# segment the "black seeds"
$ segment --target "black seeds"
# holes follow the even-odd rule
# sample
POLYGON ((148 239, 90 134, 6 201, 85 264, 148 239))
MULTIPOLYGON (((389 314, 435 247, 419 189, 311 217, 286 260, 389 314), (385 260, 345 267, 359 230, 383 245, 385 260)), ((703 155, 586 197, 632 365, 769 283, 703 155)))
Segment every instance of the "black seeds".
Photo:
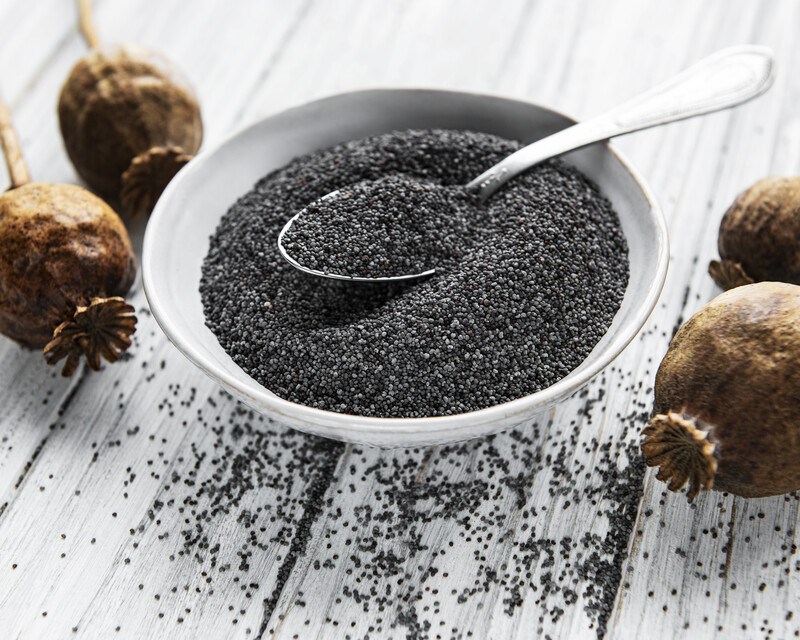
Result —
POLYGON ((464 251, 425 281, 403 286, 372 285, 326 280, 298 272, 280 257, 276 242, 278 232, 294 213, 329 192, 359 182, 400 173, 435 184, 460 186, 520 145, 486 134, 436 130, 399 132, 352 142, 300 158, 263 179, 223 217, 203 266, 201 290, 207 323, 224 348, 246 372, 283 398, 311 406, 346 413, 391 417, 416 417, 461 413, 512 400, 549 386, 577 367, 602 337, 619 307, 628 277, 627 247, 615 213, 596 187, 577 171, 560 162, 549 162, 520 177, 492 197, 484 208, 478 238, 466 238, 464 251))
POLYGON ((417 274, 436 267, 452 266, 475 241, 481 229, 485 211, 476 198, 460 186, 446 186, 401 176, 389 176, 373 181, 365 181, 345 188, 308 206, 284 236, 283 245, 288 254, 303 266, 326 273, 355 277, 375 278, 417 274))

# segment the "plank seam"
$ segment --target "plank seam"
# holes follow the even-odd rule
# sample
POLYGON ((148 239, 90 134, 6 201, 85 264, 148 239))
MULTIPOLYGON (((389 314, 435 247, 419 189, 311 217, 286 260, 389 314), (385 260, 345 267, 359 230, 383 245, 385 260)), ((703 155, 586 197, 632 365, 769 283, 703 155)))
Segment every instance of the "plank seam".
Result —
POLYGON ((303 516, 298 522, 287 553, 276 574, 276 583, 272 593, 269 598, 264 599, 264 614, 256 636, 256 640, 261 640, 267 631, 267 627, 277 607, 278 602, 286 584, 293 572, 299 558, 304 555, 311 536, 311 529, 313 525, 325 510, 323 499, 329 488, 336 481, 336 471, 339 462, 347 448, 340 442, 327 441, 319 443, 327 452, 324 462, 316 471, 316 475, 308 486, 307 494, 303 516))
MULTIPOLYGON (((17 480, 12 489, 12 497, 0 506, 0 524, 2 524, 3 517, 9 507, 20 493, 18 490, 22 487, 30 472, 34 467, 44 447, 50 438, 48 434, 41 441, 34 450, 28 461, 24 466, 17 480)), ((57 420, 64 415, 76 396, 78 391, 86 377, 86 370, 85 365, 79 372, 74 385, 60 402, 56 409, 55 414, 56 419, 51 425, 51 431, 55 426, 57 420)))
POLYGON ((9 100, 12 110, 18 109, 30 96, 33 89, 50 66, 62 52, 69 42, 74 38, 80 38, 80 34, 77 28, 77 22, 75 22, 57 42, 50 52, 31 76, 27 83, 22 88, 19 95, 15 98, 9 100))
POLYGON ((315 0, 306 0, 293 21, 289 26, 277 45, 274 49, 263 70, 257 77, 250 90, 244 97, 242 102, 242 106, 235 115, 232 121, 234 127, 244 118, 250 106, 252 98, 260 87, 273 71, 275 66, 279 63, 293 38, 299 31, 315 0))

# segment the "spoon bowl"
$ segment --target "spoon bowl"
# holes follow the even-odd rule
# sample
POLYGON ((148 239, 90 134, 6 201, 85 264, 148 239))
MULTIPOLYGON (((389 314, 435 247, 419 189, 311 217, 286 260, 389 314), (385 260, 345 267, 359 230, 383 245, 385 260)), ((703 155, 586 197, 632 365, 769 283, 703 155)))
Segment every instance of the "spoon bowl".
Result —
MULTIPOLYGON (((355 282, 383 283, 398 282, 423 278, 434 274, 436 270, 432 268, 421 272, 394 276, 376 277, 367 277, 339 274, 312 268, 302 264, 291 255, 287 250, 284 243, 285 237, 299 218, 306 213, 308 206, 292 217, 284 226, 279 233, 277 243, 278 249, 281 255, 287 262, 300 271, 318 277, 355 282)), ((317 204, 340 196, 340 190, 335 190, 321 197, 312 204, 317 204)))

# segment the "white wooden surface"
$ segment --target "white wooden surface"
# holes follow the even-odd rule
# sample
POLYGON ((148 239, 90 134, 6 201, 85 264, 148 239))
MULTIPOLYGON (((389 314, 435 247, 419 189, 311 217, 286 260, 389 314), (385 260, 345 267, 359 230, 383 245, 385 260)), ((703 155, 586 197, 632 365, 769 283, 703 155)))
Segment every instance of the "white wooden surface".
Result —
MULTIPOLYGON (((194 83, 203 107, 208 143, 264 114, 329 93, 377 85, 430 85, 500 92, 551 104, 588 117, 723 46, 751 41, 775 47, 780 77, 768 96, 738 110, 639 134, 618 143, 649 178, 669 218, 673 245, 670 275, 659 308, 638 341, 585 393, 517 432, 457 446, 390 453, 339 445, 304 436, 246 413, 180 357, 143 310, 131 358, 102 372, 64 381, 47 369, 39 356, 0 339, 0 638, 384 637, 483 638, 797 637, 800 632, 800 563, 797 553, 798 499, 794 496, 748 501, 712 492, 689 505, 642 470, 637 447, 655 369, 675 326, 717 293, 704 268, 714 251, 718 219, 736 193, 764 174, 800 172, 799 3, 792 0, 675 0, 671 2, 526 0, 487 2, 446 0, 183 2, 179 0, 97 0, 97 26, 106 41, 139 41, 169 55, 194 83)), ((5 0, 0 6, 0 89, 12 105, 34 177, 50 181, 75 181, 58 135, 55 105, 60 84, 84 48, 75 29, 73 4, 64 0, 5 0)), ((137 290, 133 301, 145 310, 144 296, 137 290)))

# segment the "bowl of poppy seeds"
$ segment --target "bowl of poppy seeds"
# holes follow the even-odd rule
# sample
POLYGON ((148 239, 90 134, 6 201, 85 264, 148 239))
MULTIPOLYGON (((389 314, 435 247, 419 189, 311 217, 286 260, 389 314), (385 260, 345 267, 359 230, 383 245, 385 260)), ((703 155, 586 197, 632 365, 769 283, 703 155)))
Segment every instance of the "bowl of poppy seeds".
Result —
MULTIPOLYGON (((646 182, 610 144, 594 145, 540 165, 516 178, 482 204, 461 185, 521 146, 573 124, 567 116, 532 103, 496 96, 437 90, 385 89, 353 92, 319 100, 263 119, 192 160, 164 192, 147 226, 142 262, 144 286, 153 314, 171 341, 196 365, 250 407, 289 426, 326 437, 384 447, 435 444, 479 437, 520 425, 576 392, 613 360, 641 329, 659 297, 668 265, 668 240, 662 214, 646 182), (394 241, 405 266, 422 264, 410 247, 424 247, 436 270, 430 277, 399 283, 366 283, 318 278, 295 269, 278 253, 277 236, 290 217, 331 191, 344 190, 343 209, 326 212, 333 220, 392 190, 412 202, 405 210, 410 235, 424 229, 426 242, 394 241), (409 214, 416 205, 430 212, 435 224, 409 214)), ((326 237, 354 259, 344 223, 326 237)), ((380 216, 391 217, 391 198, 374 203, 380 216)), ((385 247, 374 248, 373 272, 379 274, 385 247)))

